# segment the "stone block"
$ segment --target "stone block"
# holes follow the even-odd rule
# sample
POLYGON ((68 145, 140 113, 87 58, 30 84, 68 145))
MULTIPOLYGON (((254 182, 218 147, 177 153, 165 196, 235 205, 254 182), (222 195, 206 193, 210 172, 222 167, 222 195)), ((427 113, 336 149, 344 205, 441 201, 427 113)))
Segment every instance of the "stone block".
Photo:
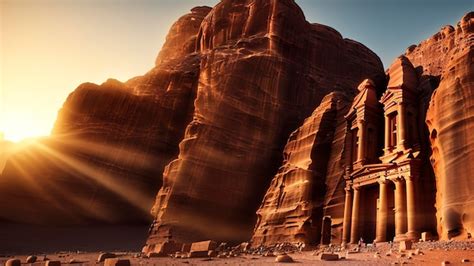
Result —
POLYGON ((339 256, 338 254, 328 253, 322 253, 320 256, 320 260, 329 261, 334 261, 339 260, 339 256))
POLYGON ((194 242, 191 246, 191 252, 202 251, 206 251, 206 255, 208 250, 215 250, 217 247, 217 243, 211 240, 207 240, 209 241, 194 242))
POLYGON ((400 241, 399 246, 399 251, 404 251, 413 249, 412 248, 412 241, 408 240, 403 240, 405 241, 400 241))

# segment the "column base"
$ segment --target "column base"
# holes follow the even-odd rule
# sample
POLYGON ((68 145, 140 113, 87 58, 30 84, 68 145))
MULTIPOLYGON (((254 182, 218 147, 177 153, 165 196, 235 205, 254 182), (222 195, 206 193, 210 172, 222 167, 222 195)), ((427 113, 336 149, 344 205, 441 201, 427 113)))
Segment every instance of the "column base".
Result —
POLYGON ((376 243, 380 243, 387 242, 387 239, 386 238, 382 238, 378 239, 377 238, 374 240, 376 243))
POLYGON ((411 240, 415 242, 418 242, 421 236, 421 234, 420 233, 415 231, 410 231, 412 232, 407 232, 406 235, 406 240, 411 240))
POLYGON ((399 234, 401 235, 396 235, 394 239, 394 242, 398 242, 407 240, 407 238, 406 234, 399 234))

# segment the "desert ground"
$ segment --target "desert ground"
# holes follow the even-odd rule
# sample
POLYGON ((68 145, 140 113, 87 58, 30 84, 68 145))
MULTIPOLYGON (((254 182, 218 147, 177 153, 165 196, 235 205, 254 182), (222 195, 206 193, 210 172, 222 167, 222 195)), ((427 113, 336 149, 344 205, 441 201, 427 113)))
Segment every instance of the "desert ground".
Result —
MULTIPOLYGON (((431 242, 415 243, 411 250, 400 252, 397 244, 391 245, 387 243, 380 244, 376 247, 362 247, 358 252, 350 251, 337 251, 339 248, 329 247, 322 249, 314 249, 307 251, 291 251, 287 253, 294 260, 293 264, 306 265, 391 265, 399 264, 424 265, 444 265, 449 263, 451 265, 467 265, 474 264, 474 241, 440 241, 438 242, 431 242), (343 258, 337 261, 321 261, 319 254, 333 251, 343 258)), ((259 265, 284 264, 275 262, 276 258, 274 255, 268 256, 264 256, 250 252, 244 252, 238 255, 224 258, 173 258, 169 257, 155 258, 147 258, 142 255, 139 250, 125 251, 116 250, 112 252, 119 258, 130 260, 131 265, 259 265)), ((18 253, 7 253, 0 256, 0 263, 4 263, 9 259, 15 258, 21 260, 23 265, 44 265, 46 259, 59 261, 64 265, 70 264, 79 265, 104 265, 96 260, 102 252, 66 251, 42 253, 31 252, 22 254, 18 253), (38 262, 27 264, 26 260, 29 255, 34 255, 38 257, 38 262)))

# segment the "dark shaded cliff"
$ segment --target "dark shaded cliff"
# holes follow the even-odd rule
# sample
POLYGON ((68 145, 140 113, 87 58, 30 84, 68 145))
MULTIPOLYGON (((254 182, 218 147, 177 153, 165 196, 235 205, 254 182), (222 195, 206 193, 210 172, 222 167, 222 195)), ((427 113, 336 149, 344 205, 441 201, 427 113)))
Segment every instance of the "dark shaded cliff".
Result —
POLYGON ((185 128, 191 120, 199 73, 200 54, 195 52, 195 41, 201 21, 211 9, 207 7, 198 7, 178 20, 172 27, 154 68, 144 75, 130 80, 124 84, 113 79, 99 85, 84 83, 71 93, 59 113, 51 137, 34 142, 11 155, 8 161, 0 183, 0 217, 14 222, 66 224, 105 222, 116 223, 148 223, 152 219, 149 213, 155 194, 161 186, 163 168, 178 152, 178 144, 183 137, 185 128))
POLYGON ((145 251, 160 250, 161 244, 169 240, 188 242, 210 239, 238 242, 249 239, 256 220, 255 212, 259 205, 269 183, 281 162, 281 153, 288 137, 319 104, 325 95, 334 91, 345 91, 350 94, 366 76, 382 82, 385 78, 380 60, 374 53, 359 43, 342 38, 340 34, 328 26, 307 23, 302 12, 293 0, 275 1, 248 0, 244 1, 225 1, 220 2, 203 21, 197 42, 198 48, 202 55, 201 68, 193 121, 188 125, 178 158, 165 168, 163 188, 159 191, 153 212, 156 218, 145 251))

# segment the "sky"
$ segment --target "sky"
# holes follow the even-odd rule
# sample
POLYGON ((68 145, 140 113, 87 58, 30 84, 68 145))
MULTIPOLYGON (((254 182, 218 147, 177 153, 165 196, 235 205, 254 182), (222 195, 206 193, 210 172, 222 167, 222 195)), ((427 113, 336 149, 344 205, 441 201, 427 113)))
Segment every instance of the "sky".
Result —
MULTIPOLYGON (((111 77, 124 81, 132 77, 143 74, 153 67, 155 59, 173 22, 195 6, 202 5, 214 6, 219 0, 0 0, 0 130, 8 140, 17 141, 25 138, 49 135, 59 110, 68 95, 82 82, 101 83, 111 77)), ((416 44, 436 33, 442 26, 448 24, 455 25, 464 14, 474 9, 474 0, 296 0, 303 10, 308 21, 326 24, 336 29, 345 37, 361 42, 378 54, 386 67, 411 44, 416 44)))

